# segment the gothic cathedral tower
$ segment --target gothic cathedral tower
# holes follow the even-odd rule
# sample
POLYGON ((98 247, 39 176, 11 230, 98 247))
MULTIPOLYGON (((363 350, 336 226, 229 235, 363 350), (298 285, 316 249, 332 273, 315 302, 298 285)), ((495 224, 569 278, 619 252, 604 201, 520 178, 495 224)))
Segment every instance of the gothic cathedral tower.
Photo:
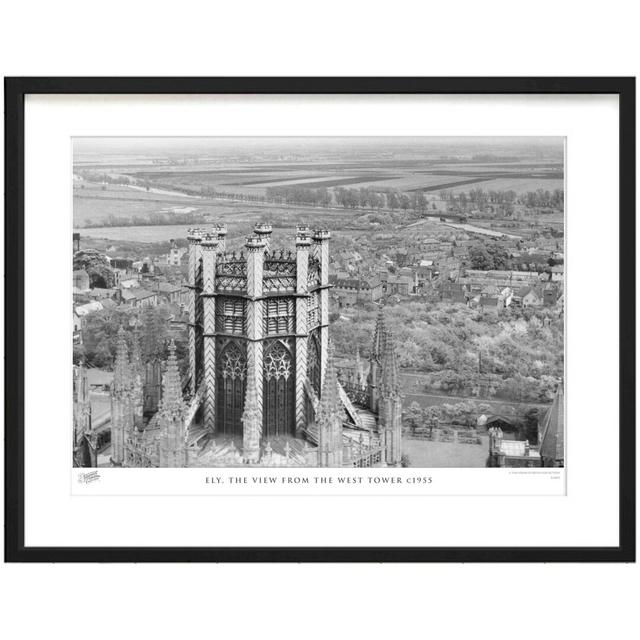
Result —
POLYGON ((240 252, 227 252, 224 241, 226 229, 218 228, 209 234, 195 228, 189 232, 189 390, 192 398, 201 393, 203 400, 202 422, 212 436, 242 441, 245 434, 245 399, 251 394, 250 423, 260 425, 262 436, 268 440, 282 436, 301 437, 309 418, 309 393, 318 400, 327 365, 329 312, 328 245, 330 234, 325 229, 312 232, 306 227, 298 227, 295 242, 295 253, 272 250, 270 239, 272 228, 267 224, 258 224, 240 252), (256 390, 249 390, 249 380, 256 390))

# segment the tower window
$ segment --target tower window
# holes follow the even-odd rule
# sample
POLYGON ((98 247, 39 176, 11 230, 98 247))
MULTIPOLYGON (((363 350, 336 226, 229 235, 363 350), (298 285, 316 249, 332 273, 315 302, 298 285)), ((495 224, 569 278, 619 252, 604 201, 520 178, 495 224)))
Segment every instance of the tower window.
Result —
POLYGON ((216 319, 216 331, 226 333, 241 334, 245 333, 245 321, 246 309, 245 300, 241 298, 229 298, 220 298, 217 308, 216 319))
POLYGON ((269 335, 294 333, 295 327, 294 300, 291 298, 274 298, 266 301, 263 322, 264 334, 269 335))

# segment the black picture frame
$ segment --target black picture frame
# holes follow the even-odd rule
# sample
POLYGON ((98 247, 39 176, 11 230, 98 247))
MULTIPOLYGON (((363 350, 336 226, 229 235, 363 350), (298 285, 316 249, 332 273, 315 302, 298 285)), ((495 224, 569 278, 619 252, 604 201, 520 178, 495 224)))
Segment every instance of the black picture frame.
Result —
POLYGON ((24 77, 5 79, 5 561, 10 562, 635 562, 635 449, 635 78, 625 77, 239 77, 24 77), (25 496, 24 489, 24 343, 25 339, 24 284, 24 107, 26 94, 615 94, 619 96, 620 284, 620 370, 619 525, 620 537, 618 546, 602 547, 169 547, 26 547, 24 537, 25 496))

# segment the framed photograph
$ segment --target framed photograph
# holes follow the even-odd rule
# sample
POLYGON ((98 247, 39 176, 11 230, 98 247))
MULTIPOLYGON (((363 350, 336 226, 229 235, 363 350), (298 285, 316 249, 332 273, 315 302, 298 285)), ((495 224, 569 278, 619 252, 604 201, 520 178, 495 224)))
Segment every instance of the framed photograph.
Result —
POLYGON ((635 555, 635 78, 7 78, 5 82, 6 252, 6 496, 5 558, 9 561, 177 562, 182 561, 388 562, 585 561, 631 562, 635 555))

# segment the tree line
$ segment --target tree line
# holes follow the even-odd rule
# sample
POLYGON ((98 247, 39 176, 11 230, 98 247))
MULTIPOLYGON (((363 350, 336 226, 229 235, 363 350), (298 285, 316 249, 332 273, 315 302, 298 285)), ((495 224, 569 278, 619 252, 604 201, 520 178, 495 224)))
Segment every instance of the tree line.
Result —
POLYGON ((562 209, 564 205, 564 189, 545 190, 540 188, 534 191, 529 191, 519 194, 513 190, 484 190, 480 188, 474 188, 467 192, 463 191, 456 193, 445 189, 439 192, 440 198, 451 206, 465 212, 470 209, 477 209, 482 212, 489 210, 508 216, 513 214, 515 204, 523 205, 529 208, 552 209, 562 209))
POLYGON ((118 216, 110 213, 106 218, 100 220, 86 219, 84 226, 88 228, 113 227, 146 226, 176 225, 197 224, 206 224, 207 220, 206 214, 199 212, 180 213, 158 212, 154 212, 144 216, 137 215, 129 216, 118 216))

